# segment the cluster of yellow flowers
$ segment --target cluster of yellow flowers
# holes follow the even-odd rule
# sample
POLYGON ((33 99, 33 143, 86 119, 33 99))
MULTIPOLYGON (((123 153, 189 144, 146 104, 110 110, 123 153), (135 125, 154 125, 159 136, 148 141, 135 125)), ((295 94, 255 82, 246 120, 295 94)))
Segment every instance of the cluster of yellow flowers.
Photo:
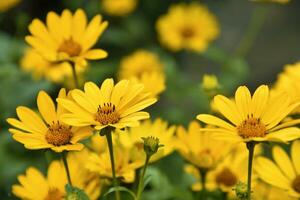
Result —
MULTIPOLYGON (((93 48, 109 24, 98 14, 89 23, 83 10, 79 9, 73 14, 68 10, 64 10, 61 15, 51 12, 47 13, 46 24, 35 18, 29 26, 30 35, 25 37, 29 46, 21 63, 24 70, 32 71, 35 77, 43 77, 57 83, 62 82, 65 77, 73 77, 77 88, 71 90, 61 89, 54 101, 45 91, 40 91, 37 96, 38 113, 28 107, 20 106, 16 108, 17 118, 8 118, 7 122, 12 126, 9 130, 13 139, 21 143, 28 149, 44 149, 62 154, 62 160, 55 160, 50 163, 46 177, 36 167, 29 167, 24 175, 18 177, 19 184, 12 185, 13 194, 22 199, 45 199, 50 200, 71 199, 70 195, 77 195, 73 190, 64 189, 67 184, 82 191, 90 199, 98 199, 107 186, 117 186, 118 182, 133 183, 136 179, 137 170, 144 167, 142 178, 148 164, 156 161, 176 151, 187 161, 184 171, 194 177, 194 182, 190 188, 195 191, 209 191, 220 190, 231 198, 243 196, 247 199, 274 199, 280 197, 295 199, 300 197, 300 141, 292 142, 290 157, 280 146, 275 146, 272 150, 274 161, 264 157, 260 144, 267 142, 287 143, 300 138, 300 130, 296 125, 300 123, 300 119, 292 118, 290 114, 299 113, 300 101, 298 95, 300 88, 298 88, 300 64, 288 65, 272 89, 265 85, 259 86, 252 95, 246 86, 239 86, 233 99, 217 94, 213 99, 215 114, 199 114, 196 118, 206 125, 202 127, 198 121, 191 121, 187 129, 181 125, 176 127, 161 119, 150 120, 150 114, 143 110, 155 103, 160 95, 166 88, 166 77, 164 71, 164 64, 156 54, 148 50, 140 49, 121 59, 117 83, 111 78, 106 79, 99 85, 92 82, 86 82, 81 90, 78 83, 77 74, 85 71, 89 60, 98 60, 109 56, 105 50, 93 48)), ((204 6, 196 3, 172 5, 167 14, 158 19, 156 26, 161 44, 172 51, 189 50, 200 52, 205 51, 210 43, 220 34, 217 18, 204 6)), ((137 1, 103 0, 103 6, 107 13, 114 15, 124 15, 129 13, 136 7, 137 1)), ((202 86, 206 91, 220 87, 216 76, 204 76, 202 86)), ((140 199, 140 185, 135 199, 140 199)), ((116 190, 116 199, 120 199, 120 194, 116 190)))

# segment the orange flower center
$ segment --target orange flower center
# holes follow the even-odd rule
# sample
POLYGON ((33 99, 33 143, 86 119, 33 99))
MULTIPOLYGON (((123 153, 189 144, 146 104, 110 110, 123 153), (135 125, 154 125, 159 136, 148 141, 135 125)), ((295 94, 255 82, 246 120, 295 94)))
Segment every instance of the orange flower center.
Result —
POLYGON ((104 103, 103 106, 101 106, 99 105, 97 112, 95 115, 95 120, 99 122, 103 125, 112 124, 114 124, 118 122, 120 118, 118 113, 116 112, 115 105, 114 105, 111 103, 104 103))
POLYGON ((48 192, 48 193, 44 200, 62 200, 64 199, 64 195, 59 189, 55 188, 51 188, 48 192))
POLYGON ((81 50, 82 49, 80 45, 71 38, 70 39, 64 40, 62 44, 59 46, 58 51, 59 52, 63 52, 67 54, 71 57, 78 56, 80 54, 81 50))
POLYGON ((238 133, 241 137, 245 138, 254 137, 264 137, 266 134, 266 129, 265 125, 261 122, 260 118, 254 118, 252 113, 251 116, 248 115, 246 120, 245 120, 237 127, 238 133))
POLYGON ((48 129, 45 137, 46 137, 47 142, 56 146, 59 146, 69 144, 73 134, 71 131, 71 127, 62 124, 61 125, 59 121, 55 122, 53 122, 49 127, 48 129))
POLYGON ((225 186, 229 187, 234 186, 237 182, 238 181, 236 176, 235 175, 230 169, 226 168, 225 167, 222 171, 217 174, 216 178, 216 182, 219 184, 225 185, 225 186))
POLYGON ((297 175, 295 179, 294 179, 292 183, 292 187, 296 192, 300 193, 300 175, 297 175))
POLYGON ((181 33, 182 37, 187 39, 193 37, 195 33, 193 29, 190 27, 184 27, 181 31, 181 33))

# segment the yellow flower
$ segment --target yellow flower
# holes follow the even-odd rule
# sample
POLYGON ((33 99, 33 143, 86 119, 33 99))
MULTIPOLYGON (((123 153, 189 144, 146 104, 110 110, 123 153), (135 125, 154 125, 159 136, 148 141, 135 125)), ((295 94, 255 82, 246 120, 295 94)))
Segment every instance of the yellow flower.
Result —
POLYGON ((198 52, 204 52, 207 48, 210 42, 212 42, 219 34, 219 26, 217 20, 213 14, 206 7, 202 5, 197 3, 185 4, 181 3, 170 7, 168 13, 158 19, 156 26, 159 36, 160 42, 169 49, 173 51, 179 51, 183 49, 192 50, 198 52))
POLYGON ((272 3, 285 4, 290 2, 290 0, 250 0, 254 2, 265 3, 272 3))
POLYGON ((200 131, 200 126, 198 122, 192 121, 189 125, 188 130, 185 130, 182 126, 178 127, 177 132, 176 147, 179 152, 185 159, 199 168, 206 169, 213 169, 222 158, 229 153, 232 148, 232 146, 230 143, 221 141, 222 140, 216 140, 211 137, 211 133, 207 132, 200 131))
MULTIPOLYGON (((54 103, 46 92, 40 91, 37 98, 37 104, 39 112, 42 118, 32 110, 28 108, 23 106, 19 106, 16 110, 19 119, 9 118, 8 117, 7 122, 15 128, 8 129, 12 134, 14 139, 20 143, 24 144, 25 148, 32 149, 47 149, 49 148, 57 152, 61 152, 65 150, 69 151, 72 150, 80 150, 85 146, 77 142, 91 135, 93 133, 89 127, 80 127, 82 128, 68 126, 61 121, 60 118, 66 111, 59 104, 56 109, 54 103)), ((58 96, 60 98, 66 98, 66 93, 65 89, 61 89, 58 96)))
MULTIPOLYGON (((291 100, 293 103, 298 102, 300 101, 300 85, 298 84, 300 80, 300 62, 297 63, 288 65, 285 65, 284 70, 283 72, 279 74, 274 86, 273 91, 275 93, 285 92, 290 96, 291 100)), ((297 108, 293 110, 293 113, 300 113, 300 107, 297 107, 297 108)))
MULTIPOLYGON (((57 161, 52 161, 48 168, 47 177, 46 177, 37 169, 33 167, 29 167, 26 171, 26 174, 18 176, 20 184, 16 184, 12 186, 12 193, 16 196, 22 199, 35 200, 64 200, 66 195, 65 186, 68 182, 63 162, 57 161)), ((80 157, 84 155, 72 154, 68 156, 68 161, 72 183, 76 187, 84 190, 91 200, 95 200, 99 197, 100 193, 101 186, 100 179, 97 175, 90 172, 82 166, 83 162, 79 162, 78 156, 80 157)))
POLYGON ((123 80, 114 85, 113 79, 106 79, 102 84, 100 88, 95 84, 91 82, 86 83, 83 91, 76 89, 70 92, 73 100, 62 98, 58 98, 57 102, 71 113, 62 114, 62 120, 67 124, 74 126, 88 126, 92 125, 96 130, 100 130, 108 126, 114 127, 120 129, 127 127, 138 126, 140 120, 149 118, 149 113, 140 111, 156 102, 156 98, 150 98, 148 94, 143 92, 144 88, 142 84, 137 84, 127 80, 123 80))
POLYGON ((254 191, 253 195, 253 199, 256 200, 297 200, 297 198, 289 196, 287 192, 285 190, 272 186, 261 181, 259 181, 252 191, 254 191))
POLYGON ((117 139, 121 145, 130 150, 131 156, 132 161, 140 161, 144 164, 146 155, 144 151, 143 147, 144 141, 140 138, 152 136, 159 139, 159 143, 164 145, 163 147, 159 148, 157 152, 151 157, 150 162, 156 161, 172 153, 174 149, 174 140, 175 126, 168 127, 168 123, 161 119, 157 119, 153 122, 150 120, 143 121, 138 127, 133 127, 124 131, 120 132, 117 139))
POLYGON ((158 56, 150 51, 144 50, 137 50, 137 51, 121 60, 119 75, 119 79, 130 79, 140 83, 144 84, 146 92, 150 92, 154 97, 158 95, 165 90, 165 76, 163 70, 163 65, 158 56))
MULTIPOLYGON (((143 165, 140 161, 132 161, 130 155, 130 149, 126 148, 124 148, 120 145, 115 145, 114 147, 115 169, 116 177, 121 179, 122 181, 126 183, 130 183, 134 182, 136 172, 134 171, 138 168, 143 165)), ((91 170, 90 171, 98 173, 102 178, 107 178, 111 180, 112 180, 112 171, 110 162, 108 162, 110 159, 109 151, 107 147, 104 152, 100 153, 101 154, 92 153, 86 158, 88 158, 88 162, 86 164, 87 169, 91 170)), ((103 140, 106 138, 101 137, 97 137, 97 140, 103 140)))
MULTIPOLYGON (((72 76, 72 70, 70 64, 66 62, 61 63, 49 62, 43 58, 40 54, 35 51, 34 49, 30 48, 31 49, 27 49, 21 61, 21 66, 24 71, 31 72, 33 76, 33 78, 38 79, 39 79, 44 76, 47 80, 57 83, 61 83, 67 78, 73 77, 72 76)), ((84 68, 76 68, 76 72, 78 73, 82 72, 84 68)))
POLYGON ((102 0, 102 3, 104 11, 108 14, 114 16, 122 16, 127 15, 134 11, 137 5, 137 0, 102 0))
POLYGON ((29 26, 29 30, 32 35, 26 36, 26 40, 42 57, 50 62, 58 62, 69 61, 73 62, 78 66, 86 66, 87 62, 86 59, 91 60, 95 60, 104 58, 108 55, 103 49, 91 49, 95 44, 109 23, 103 22, 100 14, 94 17, 88 25, 87 22, 87 18, 83 10, 78 9, 73 16, 70 11, 66 9, 62 13, 60 17, 55 12, 50 12, 47 14, 46 25, 38 19, 34 19, 29 26))
POLYGON ((201 83, 203 89, 208 90, 213 90, 219 88, 219 85, 217 77, 214 75, 204 74, 202 81, 202 85, 201 83))
POLYGON ((17 5, 22 0, 4 0, 0 1, 0 12, 4 12, 17 5))
POLYGON ((218 110, 229 122, 225 121, 221 118, 206 114, 200 114, 196 118, 205 123, 216 126, 216 128, 207 128, 206 131, 212 131, 214 136, 217 138, 233 141, 245 141, 243 142, 256 141, 260 142, 265 141, 286 142, 300 138, 300 129, 292 126, 300 122, 300 120, 292 120, 281 123, 284 118, 299 105, 299 102, 292 104, 290 99, 286 94, 282 93, 272 97, 269 94, 269 88, 265 85, 258 87, 252 97, 246 85, 238 88, 235 94, 235 100, 231 100, 224 96, 218 95, 214 97, 214 104, 218 110))
POLYGON ((300 141, 294 141, 291 147, 291 159, 288 155, 283 149, 278 146, 276 146, 272 149, 272 153, 274 162, 267 158, 263 157, 259 157, 255 162, 255 170, 259 177, 264 181, 276 187, 280 188, 284 190, 293 197, 300 198, 300 158, 299 154, 300 150, 300 141))

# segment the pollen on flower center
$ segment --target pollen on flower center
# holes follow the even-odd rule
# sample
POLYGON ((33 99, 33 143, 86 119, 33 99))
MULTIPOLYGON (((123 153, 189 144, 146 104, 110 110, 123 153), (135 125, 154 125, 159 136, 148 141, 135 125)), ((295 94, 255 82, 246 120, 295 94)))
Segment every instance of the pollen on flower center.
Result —
POLYGON ((246 120, 245 120, 237 127, 238 133, 241 137, 245 138, 254 137, 264 137, 266 133, 266 129, 265 125, 261 122, 260 118, 254 118, 252 113, 251 116, 248 115, 246 120))
POLYGON ((190 37, 194 36, 194 30, 192 28, 186 27, 181 30, 181 34, 183 38, 192 38, 190 37))
POLYGON ((234 186, 237 182, 238 181, 236 176, 234 175, 230 169, 226 168, 225 168, 220 172, 218 173, 216 177, 216 181, 218 184, 222 184, 229 187, 234 186))
POLYGON ((95 115, 95 120, 99 122, 103 125, 112 124, 117 123, 119 120, 119 114, 116 112, 115 105, 114 105, 111 103, 104 103, 103 106, 101 106, 99 105, 97 112, 95 115))
POLYGON ((58 146, 69 144, 71 139, 73 135, 72 130, 71 132, 71 127, 61 124, 58 120, 57 122, 53 122, 49 127, 48 129, 45 137, 48 143, 58 146))
POLYGON ((297 175, 295 179, 294 179, 292 183, 292 187, 296 192, 300 193, 300 175, 297 175))
POLYGON ((48 193, 44 200, 62 200, 64 197, 64 195, 59 189, 55 188, 51 188, 48 192, 48 193))
POLYGON ((59 52, 63 52, 68 54, 68 55, 72 57, 74 56, 78 56, 80 54, 81 50, 82 49, 80 45, 71 38, 70 39, 64 40, 62 44, 59 47, 57 51, 59 52))

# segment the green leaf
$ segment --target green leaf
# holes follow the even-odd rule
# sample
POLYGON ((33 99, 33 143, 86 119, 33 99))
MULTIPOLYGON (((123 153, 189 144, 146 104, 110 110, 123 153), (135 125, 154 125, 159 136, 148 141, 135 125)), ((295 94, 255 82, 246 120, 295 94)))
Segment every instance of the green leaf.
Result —
POLYGON ((136 195, 130 190, 125 187, 121 186, 115 186, 117 187, 113 187, 108 190, 104 195, 105 196, 106 196, 112 193, 117 191, 124 192, 128 193, 134 200, 136 199, 136 195))

